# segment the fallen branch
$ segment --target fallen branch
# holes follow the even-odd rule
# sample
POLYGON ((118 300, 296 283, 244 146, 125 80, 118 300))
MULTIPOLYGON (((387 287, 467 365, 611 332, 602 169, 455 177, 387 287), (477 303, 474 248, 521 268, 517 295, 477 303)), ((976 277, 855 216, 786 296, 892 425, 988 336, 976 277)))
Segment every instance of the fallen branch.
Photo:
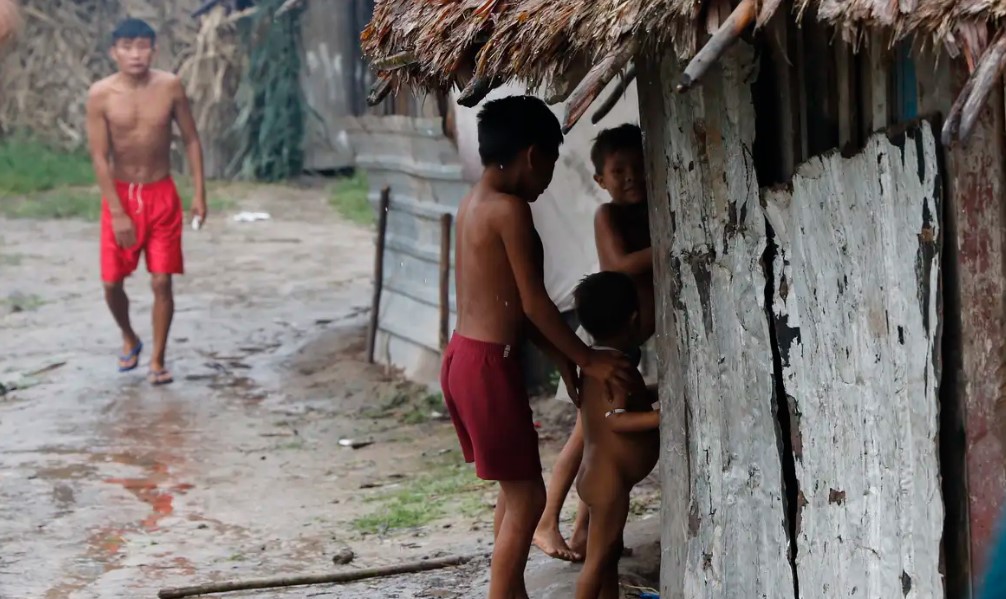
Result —
POLYGON ((708 70, 739 37, 755 18, 756 8, 756 0, 742 0, 711 38, 692 59, 687 66, 676 88, 677 93, 685 92, 701 79, 708 70))
POLYGON ((624 46, 617 48, 608 54, 590 70, 570 96, 568 103, 562 131, 566 135, 586 111, 600 93, 614 77, 636 53, 637 45, 634 41, 628 43, 624 46))
POLYGON ((977 120, 985 106, 994 86, 998 83, 1001 85, 1001 78, 1006 62, 1006 32, 1000 31, 992 45, 988 47, 971 78, 975 83, 961 110, 958 137, 962 141, 968 138, 977 120))
POLYGON ((214 583, 185 587, 161 589, 158 594, 159 599, 179 599, 193 596, 238 591, 324 584, 343 584, 362 580, 422 572, 461 565, 486 556, 486 554, 475 554, 466 556, 454 556, 446 558, 408 562, 398 565, 319 575, 310 575, 214 583))
POLYGON ((628 69, 615 88, 593 114, 591 120, 592 124, 596 124, 608 114, 625 92, 628 87, 635 78, 637 73, 635 64, 628 69))

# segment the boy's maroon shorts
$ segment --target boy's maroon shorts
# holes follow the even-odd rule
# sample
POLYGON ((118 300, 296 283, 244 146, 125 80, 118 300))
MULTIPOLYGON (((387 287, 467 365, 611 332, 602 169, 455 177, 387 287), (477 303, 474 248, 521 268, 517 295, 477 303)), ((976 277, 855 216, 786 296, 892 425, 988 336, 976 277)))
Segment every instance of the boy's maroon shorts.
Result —
POLYGON ((466 463, 474 462, 477 476, 487 481, 527 480, 541 477, 542 468, 539 453, 537 433, 534 426, 520 360, 515 349, 511 346, 468 339, 455 333, 446 349, 441 372, 441 383, 447 407, 456 430, 466 463))

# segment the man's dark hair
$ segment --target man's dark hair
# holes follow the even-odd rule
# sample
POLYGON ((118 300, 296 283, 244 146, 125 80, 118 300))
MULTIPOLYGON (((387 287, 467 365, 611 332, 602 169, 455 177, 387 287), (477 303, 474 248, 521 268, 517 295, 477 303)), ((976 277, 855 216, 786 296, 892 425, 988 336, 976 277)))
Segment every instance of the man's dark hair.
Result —
POLYGON ((140 19, 132 18, 127 18, 118 24, 112 33, 112 43, 114 44, 120 40, 149 39, 152 44, 156 41, 156 34, 153 28, 146 22, 140 19))
POLYGON ((639 311, 639 302, 637 290, 631 278, 624 273, 609 271, 605 271, 589 275, 581 280, 573 292, 576 312, 581 325, 592 337, 598 340, 608 339, 622 332, 629 322, 633 314, 639 311))
POLYGON ((478 114, 477 121, 479 152, 483 166, 496 164, 503 165, 509 164, 519 152, 531 146, 537 146, 543 150, 558 155, 558 150, 563 141, 563 135, 557 118, 543 101, 531 96, 508 96, 485 104, 478 114))
POLYGON ((597 175, 602 174, 606 159, 615 152, 626 150, 637 150, 642 151, 643 143, 641 130, 638 125, 627 123, 617 127, 606 129, 600 132, 595 139, 590 153, 590 157, 597 175))

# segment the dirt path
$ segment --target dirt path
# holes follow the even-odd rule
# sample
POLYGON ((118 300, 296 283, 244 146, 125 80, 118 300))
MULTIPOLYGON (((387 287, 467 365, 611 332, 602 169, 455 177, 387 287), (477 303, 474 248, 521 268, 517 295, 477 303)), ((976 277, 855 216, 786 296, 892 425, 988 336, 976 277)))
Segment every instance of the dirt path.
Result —
MULTIPOLYGON (((169 358, 177 383, 157 390, 146 385, 141 371, 120 376, 115 370, 116 335, 97 282, 96 225, 62 221, 0 221, 0 383, 20 387, 0 397, 0 597, 14 599, 154 597, 158 588, 218 580, 333 571, 332 557, 350 547, 356 556, 348 567, 371 567, 427 556, 489 550, 493 491, 459 464, 452 428, 437 415, 439 398, 362 363, 363 326, 369 301, 372 235, 335 217, 320 192, 278 187, 242 187, 236 209, 269 211, 274 220, 243 224, 217 214, 200 233, 186 232, 187 275, 179 279, 169 358), (343 437, 374 442, 357 450, 339 446, 343 437)), ((476 597, 485 581, 485 562, 466 568, 369 584, 228 595, 242 597, 372 597, 376 588, 389 597, 476 597)), ((547 402, 540 405, 548 455, 562 443, 564 408, 547 402)), ((149 296, 143 275, 129 285, 138 332, 149 342, 149 296)), ((543 589, 557 584, 552 562, 538 558, 543 589)), ((651 490, 638 498, 639 513, 652 516, 651 490)), ((654 526, 642 524, 638 538, 651 543, 654 526)), ((564 566, 567 579, 576 569, 564 566)))

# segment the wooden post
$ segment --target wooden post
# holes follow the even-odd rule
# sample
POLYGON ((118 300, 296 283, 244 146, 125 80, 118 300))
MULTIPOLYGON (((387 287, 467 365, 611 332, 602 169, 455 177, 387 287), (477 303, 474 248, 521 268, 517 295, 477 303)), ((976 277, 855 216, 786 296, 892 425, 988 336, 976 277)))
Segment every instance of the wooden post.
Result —
POLYGON ((784 486, 774 409, 774 364, 764 303, 766 279, 760 264, 766 248, 765 220, 760 214, 758 182, 750 158, 755 135, 755 115, 749 85, 756 67, 750 46, 737 42, 704 77, 702 86, 688 94, 676 94, 675 87, 684 67, 670 52, 661 59, 642 57, 637 78, 648 175, 649 209, 657 304, 657 345, 661 407, 660 463, 662 483, 661 598, 770 597, 777 599, 794 596, 793 568, 788 559, 789 538, 785 521, 784 486))
POLYGON ((441 217, 440 272, 439 281, 439 346, 442 351, 446 348, 449 338, 449 327, 450 305, 449 297, 451 262, 451 236, 453 216, 449 213, 444 213, 441 217))
POLYGON ((374 279, 373 293, 368 334, 367 357, 369 363, 374 363, 374 358, 377 332, 379 323, 379 311, 383 282, 383 268, 385 241, 390 200, 390 188, 386 185, 381 191, 378 220, 377 236, 375 254, 374 279))

